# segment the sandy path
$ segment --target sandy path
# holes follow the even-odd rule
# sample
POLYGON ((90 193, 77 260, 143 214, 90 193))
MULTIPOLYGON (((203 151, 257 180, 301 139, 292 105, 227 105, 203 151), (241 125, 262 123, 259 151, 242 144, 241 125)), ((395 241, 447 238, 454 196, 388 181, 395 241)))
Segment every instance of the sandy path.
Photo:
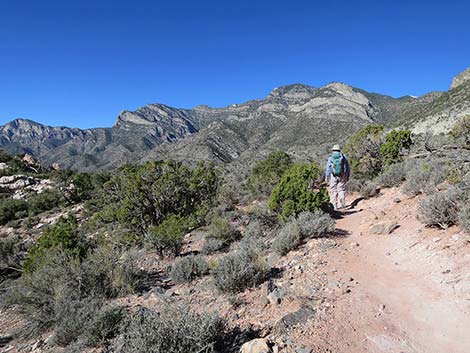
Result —
POLYGON ((416 219, 416 200, 408 200, 395 189, 385 190, 383 196, 370 200, 360 202, 354 210, 344 212, 344 218, 337 220, 337 227, 348 232, 348 236, 339 240, 340 246, 329 251, 327 270, 335 280, 350 286, 351 292, 339 295, 335 304, 330 324, 323 327, 325 340, 334 353, 359 352, 470 353, 470 257, 467 236, 455 227, 443 231, 424 228, 416 219), (401 226, 389 235, 375 235, 370 231, 371 224, 396 222, 401 226), (393 202, 398 197, 402 199, 400 203, 393 202))

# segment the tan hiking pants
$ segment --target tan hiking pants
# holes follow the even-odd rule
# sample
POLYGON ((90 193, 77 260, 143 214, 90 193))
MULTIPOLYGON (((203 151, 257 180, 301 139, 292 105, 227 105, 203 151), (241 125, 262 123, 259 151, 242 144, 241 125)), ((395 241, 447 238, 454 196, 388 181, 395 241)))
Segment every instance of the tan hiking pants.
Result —
POLYGON ((338 205, 338 201, 340 201, 340 206, 343 207, 346 205, 345 200, 346 185, 347 181, 346 177, 342 176, 338 177, 331 175, 330 176, 330 200, 336 209, 338 205))

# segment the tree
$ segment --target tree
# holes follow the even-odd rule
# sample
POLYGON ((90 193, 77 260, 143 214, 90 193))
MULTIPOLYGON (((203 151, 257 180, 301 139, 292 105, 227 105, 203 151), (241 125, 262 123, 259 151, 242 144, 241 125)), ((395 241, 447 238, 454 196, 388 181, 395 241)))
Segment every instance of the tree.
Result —
POLYGON ((361 178, 366 178, 370 179, 378 175, 382 169, 382 156, 380 151, 382 139, 382 135, 384 127, 381 125, 367 125, 366 127, 355 134, 350 138, 344 149, 345 152, 350 162, 352 171, 361 178))
POLYGON ((381 145, 380 150, 382 157, 383 162, 383 166, 386 167, 392 164, 399 162, 403 160, 402 154, 404 150, 409 150, 412 144, 411 134, 411 130, 393 130, 385 136, 385 142, 381 145))
POLYGON ((267 158, 256 163, 248 180, 248 187, 251 193, 255 195, 269 195, 274 187, 279 181, 282 175, 292 164, 291 157, 286 153, 281 151, 277 151, 269 154, 267 158))
POLYGON ((148 162, 142 165, 127 165, 123 167, 105 184, 103 196, 105 199, 101 216, 110 221, 117 221, 127 227, 143 233, 151 226, 157 226, 171 215, 177 215, 183 217, 195 217, 201 220, 202 216, 214 199, 219 183, 218 175, 213 164, 200 163, 192 170, 180 162, 168 161, 159 161, 157 162, 148 162))
POLYGON ((329 201, 328 192, 323 188, 316 192, 309 189, 309 182, 318 180, 321 174, 320 169, 315 163, 311 164, 302 164, 298 163, 291 166, 282 176, 279 182, 273 190, 269 199, 268 204, 269 208, 274 211, 279 212, 279 216, 282 221, 286 221, 290 216, 294 216, 303 211, 312 211, 324 208, 329 201))

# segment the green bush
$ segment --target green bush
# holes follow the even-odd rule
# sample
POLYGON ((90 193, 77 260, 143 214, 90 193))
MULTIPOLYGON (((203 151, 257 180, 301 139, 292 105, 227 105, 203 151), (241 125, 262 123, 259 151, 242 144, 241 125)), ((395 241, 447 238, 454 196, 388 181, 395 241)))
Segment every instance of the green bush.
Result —
POLYGON ((380 152, 382 156, 383 164, 384 167, 400 162, 403 160, 402 154, 404 150, 409 150, 412 144, 411 134, 411 130, 393 130, 385 136, 385 141, 380 147, 380 152))
POLYGON ((146 232, 148 228, 157 226, 171 216, 177 215, 183 217, 189 217, 199 212, 193 219, 201 221, 204 219, 204 213, 212 203, 215 197, 219 182, 215 167, 211 164, 199 163, 195 168, 191 169, 179 162, 167 161, 149 162, 142 165, 127 165, 118 170, 109 182, 105 183, 102 196, 103 202, 101 212, 96 216, 104 221, 116 221, 126 227, 133 229, 138 232, 146 232))
POLYGON ((318 180, 321 174, 319 167, 315 164, 293 164, 283 175, 280 181, 274 189, 269 199, 268 204, 269 208, 279 213, 279 216, 282 221, 286 221, 290 216, 294 216, 303 211, 312 211, 324 208, 327 204, 329 199, 327 190, 323 189, 316 192, 309 189, 310 182, 318 180))
POLYGON ((381 149, 382 135, 384 127, 381 125, 367 125, 366 127, 352 136, 344 147, 344 151, 347 156, 351 166, 352 173, 356 175, 360 179, 371 179, 379 174, 382 169, 382 160, 381 149))
POLYGON ((170 275, 171 279, 176 283, 181 283, 190 282, 196 278, 203 276, 209 272, 209 267, 208 263, 205 258, 199 255, 191 255, 181 259, 173 264, 171 268, 170 275))
POLYGON ((240 239, 240 232, 232 225, 228 219, 221 217, 214 217, 211 221, 210 226, 209 224, 207 238, 217 239, 223 241, 224 247, 229 245, 236 240, 240 239))
POLYGON ((76 256, 81 258, 85 256, 87 248, 86 242, 83 236, 79 233, 77 220, 73 217, 69 217, 67 218, 61 217, 55 224, 47 227, 45 229, 35 245, 29 249, 27 256, 24 263, 24 270, 27 272, 31 272, 41 265, 45 258, 47 258, 50 251, 55 249, 59 249, 72 256, 76 256))
POLYGON ((274 240, 272 246, 276 253, 281 255, 285 255, 291 251, 297 249, 302 243, 302 236, 301 231, 299 225, 295 222, 287 222, 281 229, 279 233, 274 240))
POLYGON ((171 304, 166 306, 160 313, 155 312, 145 308, 139 310, 131 316, 128 324, 124 329, 123 338, 116 346, 114 350, 118 353, 139 353, 143 352, 164 353, 198 353, 203 352, 207 353, 216 352, 216 343, 222 339, 224 332, 224 322, 214 314, 197 314, 192 312, 186 307, 182 305, 171 304))
POLYGON ((163 256, 176 256, 180 251, 183 245, 184 236, 189 230, 188 222, 187 218, 171 215, 157 226, 152 226, 148 228, 146 240, 157 252, 159 254, 163 256))
POLYGON ((222 292, 240 292, 249 287, 255 286, 266 280, 270 272, 270 268, 268 265, 261 249, 253 247, 250 249, 243 249, 229 253, 220 259, 216 264, 212 271, 212 275, 214 279, 215 286, 222 292))
POLYGON ((256 163, 248 179, 248 187, 251 193, 255 195, 263 195, 268 196, 274 187, 279 181, 282 175, 292 164, 291 157, 286 153, 281 151, 277 151, 269 154, 267 158, 256 163))

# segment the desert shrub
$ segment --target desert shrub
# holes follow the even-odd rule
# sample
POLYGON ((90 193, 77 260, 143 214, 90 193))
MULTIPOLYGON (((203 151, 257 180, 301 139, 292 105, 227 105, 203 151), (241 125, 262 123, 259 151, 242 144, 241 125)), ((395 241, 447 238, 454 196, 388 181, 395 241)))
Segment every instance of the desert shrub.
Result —
POLYGON ((427 226, 438 226, 442 228, 446 228, 451 225, 455 224, 457 222, 459 209, 456 200, 457 196, 453 190, 451 190, 444 192, 440 192, 429 195, 427 197, 420 201, 417 212, 419 220, 427 226))
POLYGON ((196 278, 204 275, 209 272, 209 266, 207 262, 203 256, 197 255, 191 255, 181 259, 173 264, 171 268, 170 275, 171 279, 176 283, 190 282, 196 278))
POLYGON ((450 134, 455 140, 463 142, 462 143, 464 147, 470 148, 470 116, 465 116, 460 119, 453 127, 450 133, 450 134))
POLYGON ((221 239, 206 237, 203 244, 202 252, 205 254, 212 254, 216 252, 220 251, 227 247, 227 245, 225 241, 221 239))
POLYGON ((184 353, 215 352, 217 342, 222 338, 224 331, 224 325, 223 321, 213 314, 197 314, 192 312, 186 307, 182 305, 171 304, 167 306, 159 313, 143 308, 139 310, 131 316, 129 322, 125 328, 120 347, 116 347, 115 352, 130 353, 150 352, 159 353, 184 353))
POLYGON ((144 278, 144 273, 137 267, 137 254, 132 251, 122 251, 118 248, 109 244, 104 244, 91 250, 81 265, 83 274, 82 277, 83 292, 91 294, 98 294, 107 298, 110 298, 131 293, 135 291, 140 285, 144 278))
POLYGON ((295 223, 299 226, 302 238, 312 238, 321 237, 333 232, 336 227, 334 220, 327 214, 318 210, 313 212, 303 212, 298 215, 295 221, 295 223))
POLYGON ((378 195, 380 190, 379 186, 376 182, 372 181, 365 181, 362 186, 360 190, 360 192, 361 196, 365 199, 369 199, 370 198, 378 195))
POLYGON ((24 314, 28 320, 28 333, 36 333, 41 331, 54 325, 56 321, 55 311, 57 307, 56 302, 64 297, 63 292, 76 294, 80 292, 82 274, 80 267, 80 262, 77 258, 65 253, 59 249, 51 249, 40 266, 30 273, 24 273, 22 277, 12 286, 3 299, 5 305, 17 305, 20 312, 24 314))
POLYGON ((382 156, 383 166, 385 167, 402 161, 403 157, 402 155, 404 150, 409 150, 412 144, 411 134, 411 130, 393 130, 385 136, 385 140, 380 147, 380 152, 382 156))
POLYGON ((83 332, 86 332, 90 324, 94 319, 102 305, 102 299, 97 297, 89 297, 81 298, 76 294, 66 291, 64 293, 60 293, 58 298, 55 303, 54 309, 55 319, 54 339, 54 343, 60 346, 65 346, 74 341, 81 336, 83 332))
POLYGON ((281 151, 277 151, 269 154, 267 158, 256 163, 248 179, 248 187, 251 193, 255 195, 263 195, 268 196, 274 187, 279 181, 282 175, 292 164, 291 157, 286 153, 281 151))
POLYGON ((384 187, 393 187, 401 185, 406 179, 406 172, 407 164, 403 163, 397 163, 388 166, 375 180, 379 186, 384 187))
POLYGON ((17 305, 20 311, 25 314, 29 321, 29 332, 38 332, 51 327, 56 327, 58 344, 66 344, 77 338, 82 330, 79 322, 92 321, 90 315, 99 309, 100 305, 105 299, 130 292, 138 285, 137 281, 142 279, 140 271, 136 268, 135 263, 130 261, 126 253, 123 254, 115 249, 102 249, 98 247, 88 255, 85 259, 81 259, 77 256, 60 248, 49 248, 48 256, 43 259, 40 266, 34 267, 32 271, 26 272, 6 294, 5 305, 17 305))
POLYGON ((468 233, 470 233, 470 207, 467 203, 467 205, 463 205, 458 213, 458 217, 457 219, 460 226, 468 233))
MULTIPOLYGON (((148 162, 142 165, 127 165, 119 169, 105 185, 103 191, 103 197, 102 211, 95 217, 100 217, 104 222, 116 221, 125 226, 140 232, 146 232, 148 228, 157 226, 171 216, 190 217, 196 212, 204 212, 213 203, 219 183, 217 174, 214 165, 200 162, 195 168, 191 169, 179 162, 169 161, 160 161, 158 162, 148 162)), ((196 219, 204 219, 199 214, 196 219)))
POLYGON ((279 233, 274 240, 272 244, 273 249, 280 255, 284 255, 288 253, 293 250, 297 249, 302 243, 302 237, 301 230, 298 224, 292 221, 285 224, 281 229, 279 233))
POLYGON ((369 125, 364 128, 352 136, 344 147, 344 151, 350 162, 352 173, 356 175, 361 179, 371 179, 379 174, 382 168, 381 142, 384 127, 381 125, 369 125))
POLYGON ((240 236, 240 232, 232 225, 228 219, 221 217, 214 217, 211 222, 208 228, 208 237, 222 240, 227 245, 238 239, 240 236))
POLYGON ((347 189, 347 191, 351 192, 355 192, 359 193, 360 191, 360 189, 364 181, 362 180, 357 179, 354 175, 352 175, 346 185, 347 189))
POLYGON ((188 222, 186 218, 174 215, 171 215, 160 224, 157 226, 150 226, 147 231, 146 240, 161 256, 176 256, 182 248, 184 236, 189 230, 188 222))
POLYGON ((429 160, 421 161, 413 160, 407 163, 406 180, 403 185, 403 192, 410 196, 415 196, 421 193, 432 193, 436 191, 436 186, 446 180, 449 170, 449 164, 447 161, 437 160, 429 160))
POLYGON ((77 220, 73 217, 67 217, 69 218, 62 217, 54 224, 45 228, 45 229, 35 245, 29 249, 27 256, 24 262, 24 270, 27 272, 31 272, 41 264, 48 255, 50 251, 58 248, 72 256, 84 257, 87 250, 87 246, 85 238, 79 232, 77 220))
POLYGON ((222 292, 239 292, 244 290, 249 287, 257 285, 264 281, 268 277, 270 270, 263 253, 261 249, 253 247, 253 248, 234 251, 226 255, 220 259, 212 270, 212 275, 214 279, 215 286, 222 292))
POLYGON ((14 268, 21 269, 21 261, 23 257, 24 247, 21 240, 18 236, 11 236, 4 238, 0 238, 0 276, 3 269, 14 268))
POLYGON ((270 209, 279 213, 279 217, 282 221, 286 221, 289 217, 294 216, 303 211, 312 211, 324 208, 327 204, 329 199, 327 190, 322 188, 318 191, 310 190, 309 185, 312 181, 317 181, 321 174, 319 167, 315 164, 294 164, 284 173, 281 179, 272 192, 268 202, 268 205, 270 209))
POLYGON ((263 237, 265 233, 265 230, 263 226, 260 221, 255 219, 255 220, 250 221, 248 225, 246 227, 243 233, 244 238, 247 237, 253 237, 255 238, 259 237, 263 237))
POLYGON ((123 307, 110 305, 102 306, 99 311, 97 311, 88 328, 84 333, 88 344, 94 346, 99 345, 114 337, 119 333, 120 327, 126 316, 126 312, 123 307))

